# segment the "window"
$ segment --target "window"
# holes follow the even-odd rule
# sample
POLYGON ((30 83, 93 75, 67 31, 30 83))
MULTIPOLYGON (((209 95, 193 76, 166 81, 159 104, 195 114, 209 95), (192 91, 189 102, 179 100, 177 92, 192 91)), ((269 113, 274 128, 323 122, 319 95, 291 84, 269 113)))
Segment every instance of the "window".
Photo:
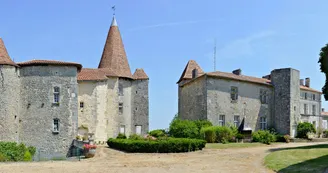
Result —
POLYGON ((141 132, 142 126, 138 125, 136 125, 136 133, 137 135, 141 135, 141 132))
POLYGON ((304 93, 304 99, 307 99, 307 93, 304 93))
POLYGON ((231 99, 233 100, 237 100, 238 98, 238 88, 233 86, 231 88, 231 99))
POLYGON ((236 115, 234 117, 234 125, 235 127, 239 127, 240 120, 240 116, 236 115))
POLYGON ((122 114, 123 114, 123 103, 119 103, 119 113, 122 114))
POLYGON ((220 126, 224 126, 225 124, 225 115, 219 115, 219 124, 220 126))
POLYGON ((59 131, 59 119, 54 119, 53 122, 53 132, 54 132, 58 133, 59 131))
POLYGON ((53 91, 54 97, 54 103, 59 103, 59 102, 60 96, 59 98, 60 94, 60 90, 59 87, 54 87, 54 93, 53 91))
POLYGON ((80 108, 84 108, 84 102, 80 102, 80 108))
POLYGON ((304 104, 304 114, 307 115, 308 113, 307 109, 308 110, 307 108, 307 104, 304 104))
POLYGON ((302 92, 300 92, 300 98, 303 99, 304 97, 304 93, 302 92))
POLYGON ((261 89, 260 92, 260 100, 262 104, 267 104, 267 100, 268 96, 267 90, 261 89))
POLYGON ((266 117, 260 117, 260 126, 261 130, 265 130, 267 127, 266 117))
POLYGON ((121 125, 120 128, 120 132, 121 134, 125 134, 125 125, 121 125))
POLYGON ((312 96, 312 100, 316 100, 316 95, 314 93, 312 96))
POLYGON ((316 105, 312 105, 312 115, 316 115, 316 105))
POLYGON ((121 84, 119 84, 119 95, 122 96, 123 96, 123 85, 121 84))

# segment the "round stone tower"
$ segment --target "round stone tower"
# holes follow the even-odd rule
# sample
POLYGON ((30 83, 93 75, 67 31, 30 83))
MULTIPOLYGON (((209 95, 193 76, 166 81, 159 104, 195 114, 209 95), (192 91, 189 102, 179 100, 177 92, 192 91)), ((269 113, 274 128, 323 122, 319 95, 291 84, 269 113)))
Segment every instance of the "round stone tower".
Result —
POLYGON ((3 41, 0 37, 0 96, 0 141, 18 141, 19 108, 20 98, 20 92, 19 71, 19 66, 12 61, 8 53, 3 41))

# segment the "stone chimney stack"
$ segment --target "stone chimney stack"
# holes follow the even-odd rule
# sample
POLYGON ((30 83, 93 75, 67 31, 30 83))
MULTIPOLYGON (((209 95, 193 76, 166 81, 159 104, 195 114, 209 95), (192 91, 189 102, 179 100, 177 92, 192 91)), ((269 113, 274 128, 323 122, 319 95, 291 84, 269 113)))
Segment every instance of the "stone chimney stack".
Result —
POLYGON ((303 86, 304 86, 304 79, 300 79, 300 85, 303 86))
POLYGON ((310 78, 305 78, 305 85, 306 87, 310 87, 310 78))
POLYGON ((196 78, 198 75, 198 70, 196 68, 192 70, 192 79, 196 78))
POLYGON ((232 72, 232 73, 236 75, 241 75, 241 69, 237 69, 232 72))

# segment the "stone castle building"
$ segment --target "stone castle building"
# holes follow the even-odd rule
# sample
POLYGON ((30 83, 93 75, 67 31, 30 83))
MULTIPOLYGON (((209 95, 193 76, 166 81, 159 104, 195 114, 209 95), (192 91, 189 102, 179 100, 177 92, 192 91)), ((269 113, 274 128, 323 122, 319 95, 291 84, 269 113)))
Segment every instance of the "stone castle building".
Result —
POLYGON ((142 69, 137 69, 132 76, 120 33, 115 18, 113 18, 98 69, 86 69, 77 63, 47 60, 33 60, 20 63, 16 63, 12 61, 1 38, 0 41, 0 141, 11 141, 20 142, 36 147, 38 157, 47 159, 66 156, 71 145, 77 134, 80 127, 88 128, 88 133, 94 133, 95 142, 104 142, 111 137, 115 137, 120 133, 124 133, 128 135, 135 133, 143 135, 148 132, 149 125, 148 120, 149 115, 148 110, 148 77, 142 69))
POLYGON ((291 68, 277 69, 273 70, 270 74, 260 78, 242 75, 240 68, 230 73, 216 71, 214 72, 205 73, 195 61, 190 60, 187 64, 178 82, 179 108, 179 116, 183 119, 205 119, 210 121, 215 125, 226 125, 230 124, 238 127, 243 119, 246 127, 253 131, 261 129, 274 128, 281 134, 289 134, 292 136, 296 136, 296 130, 298 122, 308 122, 313 123, 318 129, 321 125, 321 92, 314 89, 310 88, 310 78, 306 78, 304 84, 304 79, 300 79, 300 71, 291 68))

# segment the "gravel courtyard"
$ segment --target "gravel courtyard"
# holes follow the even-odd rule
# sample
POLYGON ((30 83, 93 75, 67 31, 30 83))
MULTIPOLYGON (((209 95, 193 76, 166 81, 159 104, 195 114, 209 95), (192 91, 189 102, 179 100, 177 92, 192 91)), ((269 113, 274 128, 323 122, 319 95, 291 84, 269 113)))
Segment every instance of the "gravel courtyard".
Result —
POLYGON ((182 153, 178 154, 174 153, 170 154, 128 154, 110 149, 105 146, 100 146, 97 150, 97 155, 91 159, 84 159, 80 161, 53 161, 24 163, 0 163, 0 172, 3 173, 17 172, 32 173, 56 173, 60 172, 81 173, 98 173, 102 172, 121 173, 186 173, 195 172, 232 173, 236 172, 251 173, 269 173, 274 172, 267 169, 263 166, 263 159, 268 152, 268 149, 275 148, 281 148, 321 144, 319 143, 291 143, 289 144, 278 144, 271 146, 266 146, 250 148, 230 149, 203 149, 205 150, 189 153, 182 153))

